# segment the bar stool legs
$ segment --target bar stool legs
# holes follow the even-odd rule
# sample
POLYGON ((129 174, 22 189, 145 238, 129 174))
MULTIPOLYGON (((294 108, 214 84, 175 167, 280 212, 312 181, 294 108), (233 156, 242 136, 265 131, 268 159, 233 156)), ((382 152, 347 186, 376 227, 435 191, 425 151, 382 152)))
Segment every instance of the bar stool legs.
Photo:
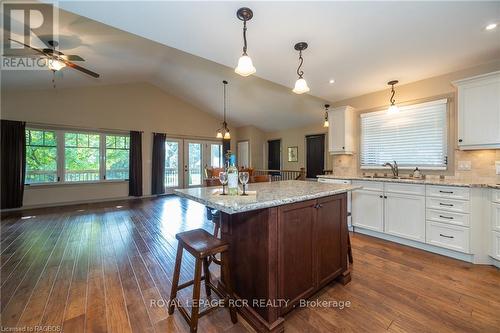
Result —
POLYGON ((228 247, 227 243, 223 242, 201 229, 197 229, 190 233, 188 232, 176 235, 179 241, 178 245, 170 297, 168 311, 169 315, 173 315, 176 305, 181 314, 189 324, 191 333, 195 333, 197 330, 199 318, 207 314, 216 308, 211 306, 200 312, 200 297, 201 281, 204 279, 206 296, 210 297, 213 290, 223 301, 224 306, 229 308, 231 322, 237 323, 237 316, 234 302, 230 301, 232 293, 232 288, 227 251, 228 247), (183 252, 184 248, 195 257, 195 262, 194 279, 179 285, 180 272, 183 252), (225 288, 225 293, 221 290, 212 284, 209 268, 209 257, 221 252, 221 273, 225 288), (177 291, 193 285, 193 292, 192 299, 191 314, 181 305, 177 299, 177 291), (209 244, 200 249, 196 249, 196 246, 202 243, 209 244))

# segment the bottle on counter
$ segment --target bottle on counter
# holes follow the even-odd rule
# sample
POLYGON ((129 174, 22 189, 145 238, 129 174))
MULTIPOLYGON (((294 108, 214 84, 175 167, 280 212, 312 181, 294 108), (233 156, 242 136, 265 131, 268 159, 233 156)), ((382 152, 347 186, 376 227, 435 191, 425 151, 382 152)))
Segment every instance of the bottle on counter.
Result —
POLYGON ((422 178, 422 175, 419 169, 418 168, 417 166, 416 168, 413 172, 413 178, 419 179, 422 178))
POLYGON ((228 184, 228 194, 231 195, 238 195, 238 170, 236 166, 236 156, 233 154, 231 154, 229 160, 229 167, 227 168, 228 184))

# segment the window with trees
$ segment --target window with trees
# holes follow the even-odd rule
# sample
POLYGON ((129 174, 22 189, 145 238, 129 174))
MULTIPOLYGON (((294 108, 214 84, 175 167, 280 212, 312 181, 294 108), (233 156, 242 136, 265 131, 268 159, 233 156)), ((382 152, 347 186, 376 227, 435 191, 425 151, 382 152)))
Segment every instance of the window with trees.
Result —
POLYGON ((52 183, 58 181, 57 164, 57 141, 55 131, 47 131, 43 130, 27 129, 26 132, 26 176, 25 183, 29 184, 38 183, 52 183))
POLYGON ((130 141, 129 135, 105 133, 98 133, 58 130, 52 130, 33 128, 27 128, 26 133, 26 184, 52 183, 89 182, 108 180, 127 180, 129 173, 129 158, 130 141))

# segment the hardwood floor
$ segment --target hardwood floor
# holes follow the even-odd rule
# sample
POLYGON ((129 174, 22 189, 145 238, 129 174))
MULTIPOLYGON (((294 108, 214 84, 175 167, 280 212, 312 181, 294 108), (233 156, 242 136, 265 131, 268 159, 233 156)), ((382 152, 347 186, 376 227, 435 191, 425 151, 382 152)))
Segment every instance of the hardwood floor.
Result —
MULTIPOLYGON (((26 211, 20 216, 3 216, 1 226, 1 298, 0 302, 2 331, 16 327, 52 326, 56 331, 77 332, 189 332, 189 327, 177 311, 169 318, 166 304, 168 300, 177 244, 175 238, 177 232, 201 227, 211 231, 212 223, 206 220, 204 205, 171 196, 156 199, 74 206, 26 211)), ((345 286, 335 283, 328 285, 309 300, 329 301, 329 307, 310 306, 296 309, 289 314, 285 326, 286 332, 334 332, 338 331, 371 332, 500 332, 500 271, 494 267, 473 265, 355 233, 352 237, 354 261, 352 268, 352 282, 345 286), (350 307, 341 308, 331 301, 350 302, 350 307)), ((241 318, 236 326, 231 323, 228 311, 220 308, 199 321, 199 332, 244 332, 252 330, 241 318)), ((183 258, 181 281, 191 280, 194 269, 192 258, 187 253, 183 258)), ((190 299, 191 288, 179 292, 182 299, 190 299)), ((217 269, 212 267, 214 275, 218 275, 217 269)))

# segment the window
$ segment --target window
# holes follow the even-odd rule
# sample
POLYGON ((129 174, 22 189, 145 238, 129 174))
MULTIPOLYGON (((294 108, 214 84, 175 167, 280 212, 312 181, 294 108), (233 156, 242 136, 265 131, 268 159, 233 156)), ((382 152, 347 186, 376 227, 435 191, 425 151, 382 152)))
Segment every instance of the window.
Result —
POLYGON ((65 181, 71 182, 94 181, 99 180, 100 168, 99 158, 100 142, 99 143, 100 138, 99 134, 77 133, 65 133, 64 136, 65 147, 64 151, 65 161, 65 181))
POLYGON ((29 184, 40 183, 49 183, 58 181, 57 168, 57 146, 56 133, 53 131, 38 130, 32 129, 26 129, 26 176, 25 183, 29 184))
POLYGON ((216 168, 220 168, 223 166, 222 149, 222 145, 220 144, 211 144, 211 167, 216 168))
POLYGON ((123 179, 128 179, 129 173, 129 136, 117 135, 106 135, 106 179, 110 180, 123 179))
POLYGON ((129 136, 116 134, 82 132, 59 130, 52 130, 33 128, 26 128, 26 184, 66 182, 92 182, 104 180, 123 180, 128 179, 129 169, 129 136))
POLYGON ((447 166, 447 99, 435 101, 400 108, 400 112, 396 114, 389 114, 385 111, 361 114, 361 148, 360 163, 362 169, 379 168, 385 163, 395 160, 401 168, 414 168, 444 170, 447 166))

